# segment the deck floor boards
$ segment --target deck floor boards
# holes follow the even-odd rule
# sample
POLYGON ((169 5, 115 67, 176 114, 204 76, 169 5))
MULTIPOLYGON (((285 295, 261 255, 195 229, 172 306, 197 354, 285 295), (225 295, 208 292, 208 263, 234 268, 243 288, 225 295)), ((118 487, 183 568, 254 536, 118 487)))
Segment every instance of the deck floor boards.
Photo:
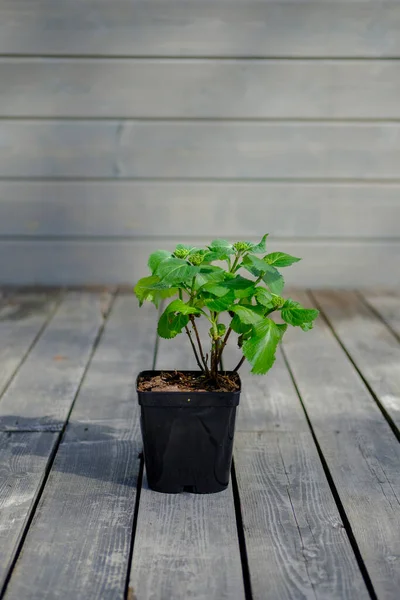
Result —
MULTIPOLYGON (((142 468, 140 427, 135 388, 136 374, 144 368, 196 368, 186 339, 156 342, 155 311, 151 306, 139 308, 133 295, 125 291, 45 290, 0 290, 0 598, 7 600, 34 600, 64 598, 74 600, 168 600, 175 598, 245 600, 397 600, 400 581, 400 446, 398 442, 400 383, 400 290, 369 289, 355 292, 317 291, 310 296, 298 290, 293 297, 309 304, 316 302, 323 312, 313 331, 306 335, 294 330, 287 334, 273 370, 267 377, 252 376, 245 364, 242 371, 243 391, 237 421, 234 455, 235 477, 227 491, 216 495, 165 495, 150 491, 142 468)), ((226 369, 238 361, 235 347, 226 351, 226 369)))

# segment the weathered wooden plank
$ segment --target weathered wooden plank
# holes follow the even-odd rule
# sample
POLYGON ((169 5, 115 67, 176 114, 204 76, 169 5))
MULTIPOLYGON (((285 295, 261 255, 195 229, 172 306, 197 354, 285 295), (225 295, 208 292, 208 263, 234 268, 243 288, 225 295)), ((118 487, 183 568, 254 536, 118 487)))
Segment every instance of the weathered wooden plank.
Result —
POLYGON ((400 346, 398 341, 381 320, 360 300, 354 292, 331 292, 317 291, 314 296, 318 304, 331 324, 336 334, 377 398, 400 431, 400 346))
POLYGON ((0 53, 23 54, 77 55, 198 56, 347 56, 365 57, 400 56, 399 28, 400 10, 397 2, 326 2, 304 1, 293 2, 223 1, 186 2, 181 0, 162 1, 116 0, 112 4, 99 0, 73 1, 29 0, 2 0, 0 14, 0 53))
POLYGON ((61 444, 33 522, 6 593, 6 598, 53 599, 55 593, 67 599, 84 598, 90 600, 123 598, 128 570, 139 464, 140 440, 135 383, 137 372, 151 366, 154 350, 154 316, 150 307, 143 307, 139 312, 136 299, 132 295, 117 298, 73 409, 65 437, 61 444))
POLYGON ((331 119, 400 118, 400 108, 397 100, 400 94, 400 61, 300 60, 244 60, 164 59, 56 59, 2 58, 0 62, 0 80, 8 83, 0 88, 0 117, 55 117, 198 118, 298 118, 331 119))
POLYGON ((0 428, 8 430, 61 430, 67 417, 85 371, 86 366, 104 317, 102 311, 106 310, 110 297, 108 293, 102 295, 89 293, 69 292, 61 304, 52 320, 27 358, 3 396, 0 406, 0 428))
MULTIPOLYGON (((299 330, 292 330, 285 336, 284 349, 317 439, 350 524, 363 560, 378 598, 393 600, 397 599, 400 580, 395 557, 399 555, 400 543, 398 533, 400 526, 400 482, 399 475, 400 447, 391 430, 369 393, 324 320, 320 318, 305 340, 304 333, 299 330)), ((297 294, 293 297, 305 304, 311 305, 311 299, 304 294, 297 294)))
POLYGON ((14 294, 5 298, 0 308, 0 396, 13 377, 45 325, 52 315, 60 298, 60 293, 46 293, 14 294))
POLYGON ((42 483, 46 469, 58 436, 56 433, 10 433, 0 432, 0 592, 13 560, 17 549, 42 483))
POLYGON ((137 178, 230 179, 334 179, 397 180, 400 157, 400 123, 303 122, 157 121, 102 120, 78 121, 74 120, 34 121, 6 120, 1 122, 0 177, 98 178, 111 179, 137 178))
MULTIPOLYGON (((11 241, 0 240, 0 280, 8 284, 33 284, 37 283, 58 285, 73 284, 82 285, 103 283, 116 284, 131 284, 149 273, 146 266, 149 254, 157 248, 173 249, 176 242, 203 244, 209 242, 213 236, 208 236, 204 239, 177 236, 175 241, 167 241, 162 239, 142 240, 109 240, 31 241, 23 240, 11 241), (13 261, 6 258, 12 255, 13 261)), ((370 242, 333 240, 321 241, 297 240, 276 241, 271 240, 269 247, 271 251, 282 250, 304 259, 292 269, 285 272, 285 278, 290 285, 314 287, 345 287, 381 285, 400 285, 398 266, 398 258, 400 251, 400 244, 395 241, 370 242), (380 269, 371 269, 370 264, 380 264, 380 269)), ((254 236, 245 236, 255 240, 254 236)))
POLYGON ((362 579, 345 530, 340 518, 313 441, 309 431, 295 432, 279 432, 237 433, 235 444, 235 465, 240 495, 253 597, 260 600, 267 597, 285 600, 311 599, 336 600, 369 598, 369 594, 362 579))
MULTIPOLYGON (((202 495, 184 493, 177 495, 162 494, 150 491, 145 477, 141 494, 130 581, 131 594, 139 598, 153 597, 163 599, 175 597, 201 599, 231 598, 244 600, 244 591, 232 487, 218 494, 202 495)), ((164 369, 187 369, 196 368, 196 364, 188 350, 185 338, 180 337, 173 340, 160 340, 155 368, 164 369)))
POLYGON ((167 231, 169 236, 193 235, 205 237, 246 237, 264 234, 264 216, 268 214, 268 227, 275 237, 313 237, 392 238, 398 236, 398 223, 400 219, 400 184, 352 183, 234 182, 72 181, 4 181, 0 182, 0 235, 15 236, 27 235, 37 237, 49 235, 62 238, 66 236, 163 236, 167 231))
MULTIPOLYGON (((261 600, 267 596, 281 599, 314 598, 363 598, 368 596, 327 482, 303 412, 293 384, 279 354, 275 371, 266 378, 251 376, 246 365, 241 371, 243 386, 239 408, 235 448, 235 459, 253 598, 261 600)), ((171 340, 160 340, 158 355, 160 368, 197 368, 185 335, 171 340)), ((224 368, 233 368, 239 355, 233 340, 226 350, 224 368)), ((207 348, 207 325, 202 336, 207 348)), ((165 594, 159 596, 168 598, 168 588, 164 588, 165 594)), ((145 597, 147 588, 141 588, 145 597)), ((140 572, 136 579, 140 583, 140 572)))
POLYGON ((376 311, 392 330, 396 335, 400 336, 400 290, 367 290, 362 291, 362 296, 367 303, 376 311))
POLYGON ((235 600, 244 600, 243 580, 237 536, 235 514, 231 487, 217 494, 201 495, 183 493, 178 495, 160 494, 150 490, 145 479, 141 494, 137 527, 133 554, 130 587, 133 597, 168 599, 173 597, 190 598, 198 600, 228 598, 235 600))

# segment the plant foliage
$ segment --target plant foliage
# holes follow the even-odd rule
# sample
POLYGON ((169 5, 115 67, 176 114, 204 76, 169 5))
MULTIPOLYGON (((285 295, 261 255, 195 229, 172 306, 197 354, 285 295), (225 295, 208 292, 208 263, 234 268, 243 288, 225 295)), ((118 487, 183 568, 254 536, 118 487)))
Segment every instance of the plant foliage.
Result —
POLYGON ((212 380, 217 381, 223 351, 231 333, 237 334, 237 342, 244 355, 235 370, 247 359, 252 366, 251 373, 264 374, 273 366, 277 347, 289 325, 302 328, 305 332, 310 330, 319 313, 316 309, 305 308, 298 302, 281 296, 284 286, 284 278, 278 269, 292 265, 301 259, 281 252, 266 253, 266 233, 258 244, 242 241, 231 243, 227 240, 216 239, 206 249, 178 244, 173 252, 158 250, 150 255, 148 262, 151 275, 140 280, 134 290, 141 306, 144 301, 151 301, 157 308, 161 301, 176 296, 164 309, 159 319, 157 331, 160 337, 170 339, 183 332, 187 333, 199 367, 212 380), (205 354, 199 337, 196 322, 200 316, 210 322, 211 350, 205 354), (269 317, 274 312, 279 313, 283 323, 277 323, 269 317), (228 316, 229 325, 220 322, 223 315, 228 316))

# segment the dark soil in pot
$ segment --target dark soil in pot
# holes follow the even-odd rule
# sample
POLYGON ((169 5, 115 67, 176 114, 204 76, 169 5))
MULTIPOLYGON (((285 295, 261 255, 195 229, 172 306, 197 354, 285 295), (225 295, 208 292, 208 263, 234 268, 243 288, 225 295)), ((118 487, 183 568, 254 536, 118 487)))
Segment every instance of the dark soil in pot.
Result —
POLYGON ((211 384, 204 379, 199 372, 187 371, 145 371, 139 374, 137 381, 138 400, 141 407, 141 423, 147 478, 151 489, 166 493, 175 493, 186 491, 197 493, 210 493, 222 491, 228 487, 232 455, 236 408, 239 403, 240 389, 240 379, 237 373, 224 373, 217 389, 211 389, 211 384))

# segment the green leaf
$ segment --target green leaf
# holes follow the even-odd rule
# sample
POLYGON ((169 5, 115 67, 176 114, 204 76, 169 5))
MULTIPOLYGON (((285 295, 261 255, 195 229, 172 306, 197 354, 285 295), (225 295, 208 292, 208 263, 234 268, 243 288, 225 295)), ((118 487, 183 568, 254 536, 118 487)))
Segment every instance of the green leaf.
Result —
POLYGON ((225 271, 221 268, 216 266, 210 265, 204 265, 206 266, 201 266, 199 271, 196 276, 195 288, 196 290, 207 284, 211 283, 212 284, 223 280, 225 276, 225 271))
POLYGON ((204 303, 210 310, 220 312, 228 310, 235 301, 235 296, 233 290, 229 290, 223 297, 204 297, 204 303))
POLYGON ((264 311, 262 307, 247 305, 235 304, 231 309, 239 318, 241 322, 246 324, 253 325, 257 324, 264 319, 264 311))
POLYGON ((252 326, 241 322, 239 316, 235 314, 230 324, 231 329, 238 334, 245 334, 253 330, 252 326))
POLYGON ((253 327, 253 335, 242 344, 243 354, 252 366, 251 372, 255 374, 265 374, 272 366, 275 360, 275 352, 283 334, 282 331, 275 322, 268 318, 253 327))
POLYGON ((267 272, 268 266, 263 260, 255 256, 248 254, 243 258, 242 265, 243 267, 255 276, 259 276, 267 272))
POLYGON ((264 257, 264 259, 267 263, 276 267, 284 267, 292 265, 292 264, 300 261, 301 259, 282 252, 275 252, 269 254, 264 257))
POLYGON ((257 287, 255 292, 255 296, 258 303, 267 308, 272 308, 273 306, 272 300, 273 296, 272 295, 269 291, 264 288, 260 287, 257 287))
POLYGON ((315 309, 305 309, 300 303, 296 302, 291 299, 287 299, 284 304, 281 310, 281 318, 287 323, 293 326, 299 326, 306 331, 312 328, 312 322, 319 316, 319 311, 315 309))
POLYGON ((260 242, 257 244, 252 244, 250 251, 256 254, 262 254, 266 252, 266 240, 269 234, 265 234, 262 238, 260 242))
POLYGON ((154 276, 151 276, 140 279, 137 283, 134 289, 134 292, 139 301, 141 307, 144 301, 148 301, 154 303, 157 308, 161 300, 173 296, 178 291, 177 288, 169 288, 163 287, 158 277, 154 276))
POLYGON ((171 253, 167 251, 163 250, 157 250, 149 256, 148 263, 148 265, 152 273, 153 274, 154 274, 159 264, 165 259, 171 257, 171 253))
POLYGON ((283 289, 284 285, 284 280, 281 274, 272 266, 266 263, 264 260, 249 254, 244 257, 242 263, 243 267, 257 277, 263 275, 263 280, 267 285, 271 292, 279 295, 283 289))
POLYGON ((162 283, 173 285, 184 283, 191 279, 198 272, 199 268, 189 265, 185 259, 173 258, 167 258, 160 262, 155 273, 160 279, 162 283))
POLYGON ((188 323, 190 314, 198 314, 202 311, 185 303, 181 299, 176 299, 169 304, 164 311, 159 319, 157 331, 159 336, 168 339, 172 338, 179 334, 188 323))
POLYGON ((234 291, 235 298, 249 298, 253 295, 253 291, 255 288, 254 281, 245 278, 240 275, 235 276, 235 277, 227 279, 222 283, 220 285, 234 291))
POLYGON ((208 246, 209 251, 205 255, 204 262, 210 262, 216 260, 225 260, 231 255, 235 253, 233 246, 229 241, 222 239, 213 240, 210 246, 208 246))
POLYGON ((172 313, 169 314, 164 312, 161 316, 158 323, 157 332, 159 336, 166 339, 170 339, 176 337, 189 322, 189 316, 181 314, 176 315, 172 313))
POLYGON ((264 283, 265 282, 269 289, 273 294, 280 295, 284 287, 285 282, 283 277, 275 267, 267 265, 268 268, 266 273, 263 278, 264 283))

